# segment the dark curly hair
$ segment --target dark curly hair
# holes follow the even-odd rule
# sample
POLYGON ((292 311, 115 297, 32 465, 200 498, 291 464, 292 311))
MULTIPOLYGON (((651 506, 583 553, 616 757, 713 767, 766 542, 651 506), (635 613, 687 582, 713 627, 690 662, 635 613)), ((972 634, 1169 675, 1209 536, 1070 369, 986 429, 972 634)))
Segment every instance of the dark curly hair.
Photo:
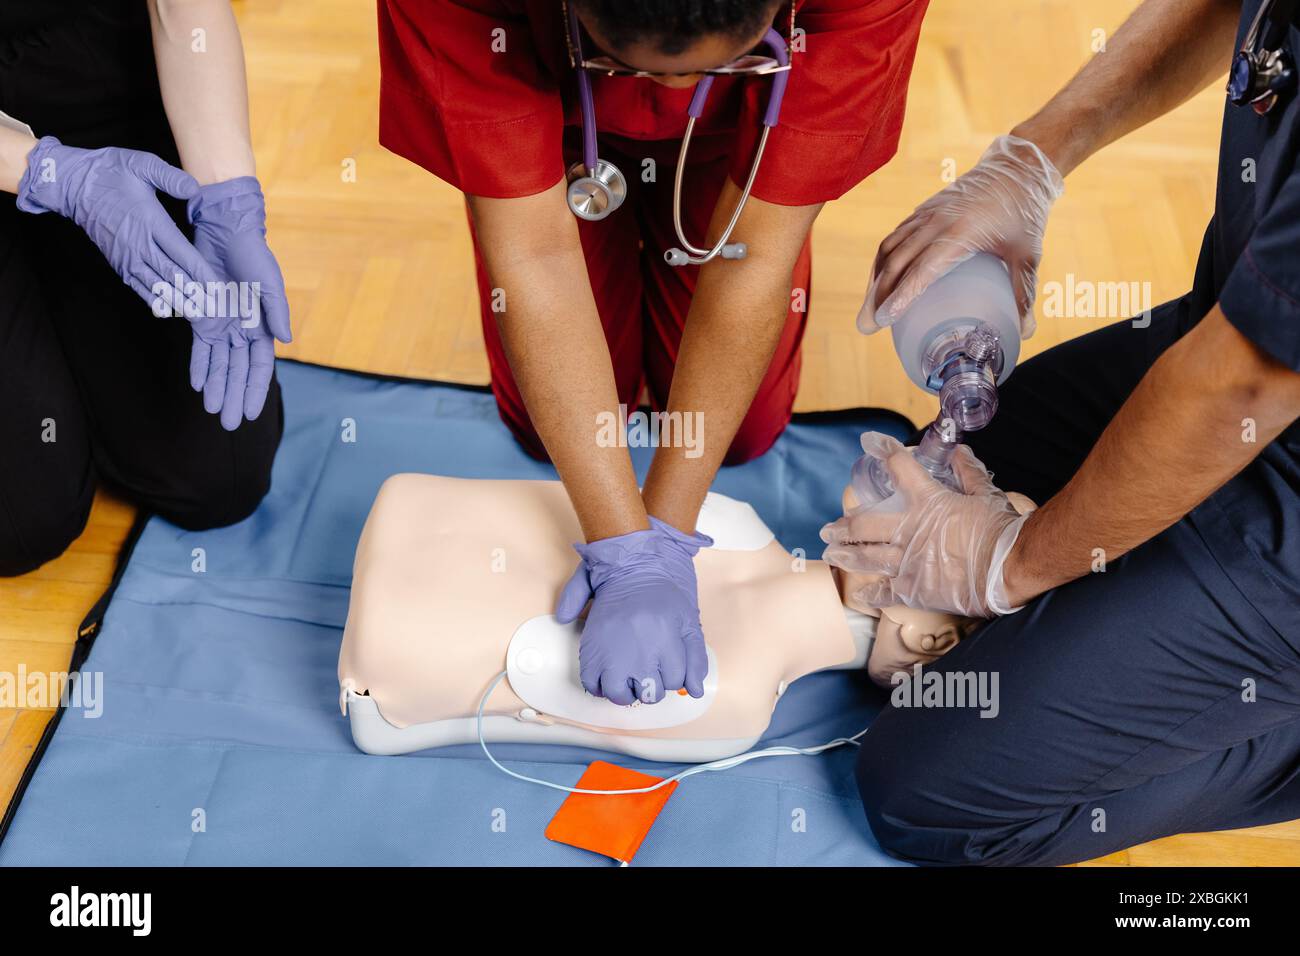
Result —
POLYGON ((753 36, 773 20, 775 12, 784 0, 571 0, 577 9, 615 46, 621 48, 649 42, 661 53, 672 55, 681 53, 703 34, 720 34, 738 39, 753 36))

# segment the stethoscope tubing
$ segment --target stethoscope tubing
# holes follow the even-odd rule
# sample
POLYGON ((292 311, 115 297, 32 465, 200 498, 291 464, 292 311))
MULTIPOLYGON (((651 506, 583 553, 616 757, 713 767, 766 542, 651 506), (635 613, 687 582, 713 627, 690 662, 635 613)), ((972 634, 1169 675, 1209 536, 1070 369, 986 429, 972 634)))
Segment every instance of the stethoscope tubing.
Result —
MULTIPOLYGON (((682 247, 665 252, 665 259, 672 265, 702 265, 721 255, 725 258, 743 258, 747 251, 744 243, 731 243, 731 237, 751 194, 771 130, 777 124, 788 77, 788 70, 773 73, 773 83, 762 122, 762 130, 744 187, 726 227, 712 248, 697 247, 686 238, 681 216, 683 178, 695 121, 702 115, 713 80, 712 76, 704 76, 697 85, 688 108, 688 118, 674 174, 673 195, 673 228, 682 247)), ((600 163, 597 147, 597 129, 591 76, 582 66, 580 28, 576 13, 569 7, 567 27, 571 46, 579 60, 576 64, 582 127, 583 164, 588 177, 596 178, 600 163)), ((789 68, 789 57, 784 39, 770 27, 762 40, 772 51, 779 65, 789 68)), ((582 218, 593 218, 579 211, 570 199, 571 210, 582 218)), ((615 210, 618 204, 611 201, 607 205, 607 215, 615 210)), ((621 180, 622 174, 609 164, 621 180)))

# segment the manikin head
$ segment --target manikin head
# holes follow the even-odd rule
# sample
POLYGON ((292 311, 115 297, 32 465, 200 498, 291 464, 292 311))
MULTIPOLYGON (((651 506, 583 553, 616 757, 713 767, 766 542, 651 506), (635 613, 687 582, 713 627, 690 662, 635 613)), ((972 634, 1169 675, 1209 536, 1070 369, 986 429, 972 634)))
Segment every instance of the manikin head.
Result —
MULTIPOLYGON (((870 678, 881 687, 893 687, 895 673, 901 672, 910 675, 915 664, 928 665, 948 652, 977 626, 978 620, 948 613, 918 609, 897 605, 881 609, 865 605, 856 597, 873 576, 832 568, 842 601, 846 607, 877 618, 878 623, 867 666, 870 678)), ((1023 494, 1011 493, 1008 498, 1019 513, 1024 514, 1035 509, 1035 504, 1023 494)), ((851 485, 843 490, 842 505, 846 515, 859 503, 851 485)))
POLYGON ((652 80, 668 87, 688 87, 698 83, 703 70, 720 68, 757 47, 784 3, 780 0, 571 0, 581 24, 600 49, 585 51, 588 58, 601 53, 628 67, 657 74, 652 80))

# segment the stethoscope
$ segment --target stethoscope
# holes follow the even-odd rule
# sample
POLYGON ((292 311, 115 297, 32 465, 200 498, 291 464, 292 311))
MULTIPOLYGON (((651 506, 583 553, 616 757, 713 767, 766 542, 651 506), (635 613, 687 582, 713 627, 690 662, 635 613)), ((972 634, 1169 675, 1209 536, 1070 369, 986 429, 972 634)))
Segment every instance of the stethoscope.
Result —
POLYGON ((1227 89, 1229 100, 1236 105, 1251 105, 1256 113, 1263 115, 1271 111, 1281 97, 1291 95, 1296 87, 1296 73, 1292 55, 1282 46, 1295 15, 1298 0, 1264 0, 1247 33, 1241 49, 1234 57, 1227 89))
MULTIPOLYGON (((727 225, 712 248, 701 248, 691 243, 684 235, 681 216, 681 191, 688 150, 696 120, 702 115, 714 77, 707 74, 698 82, 688 108, 688 121, 679 152, 673 187, 673 221, 680 247, 665 251, 665 261, 672 266, 701 265, 719 256, 725 259, 744 259, 747 253, 747 244, 729 240, 750 195, 771 129, 777 125, 790 64, 785 39, 770 27, 762 39, 779 66, 771 72, 773 80, 760 137, 744 188, 727 225)), ((582 220, 599 221, 616 211, 626 199, 627 185, 624 175, 612 162, 600 158, 597 153, 597 131, 590 73, 584 69, 579 22, 575 10, 566 4, 569 41, 575 56, 581 113, 583 158, 567 170, 567 202, 572 212, 582 220)))

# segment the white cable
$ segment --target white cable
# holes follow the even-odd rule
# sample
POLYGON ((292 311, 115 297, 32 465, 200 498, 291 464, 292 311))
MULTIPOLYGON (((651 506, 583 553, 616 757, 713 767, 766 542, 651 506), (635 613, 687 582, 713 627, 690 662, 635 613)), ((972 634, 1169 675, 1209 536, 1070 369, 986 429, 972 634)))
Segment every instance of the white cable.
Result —
POLYGON ((851 737, 840 737, 819 745, 803 748, 781 745, 750 752, 694 766, 675 775, 643 788, 615 790, 596 790, 571 787, 527 776, 506 768, 489 751, 484 735, 483 724, 485 706, 492 693, 509 672, 504 670, 494 679, 481 699, 477 712, 477 733, 481 748, 491 763, 502 772, 514 778, 564 792, 581 794, 620 795, 648 793, 701 772, 729 769, 760 757, 795 755, 815 755, 829 749, 848 744, 856 745, 869 728, 865 728, 851 737))

